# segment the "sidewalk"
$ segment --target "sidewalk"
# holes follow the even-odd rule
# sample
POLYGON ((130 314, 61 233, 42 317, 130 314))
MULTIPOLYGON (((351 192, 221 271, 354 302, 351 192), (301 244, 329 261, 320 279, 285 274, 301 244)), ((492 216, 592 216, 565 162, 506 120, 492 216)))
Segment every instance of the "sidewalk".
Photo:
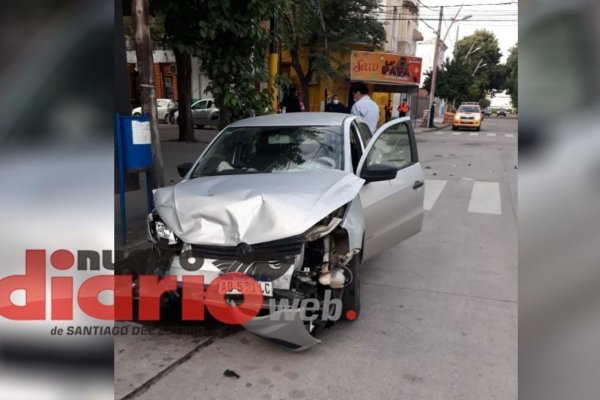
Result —
POLYGON ((417 120, 416 123, 415 134, 425 133, 428 132, 440 130, 450 126, 450 124, 446 123, 443 122, 443 117, 438 117, 440 118, 434 118, 434 128, 429 128, 422 126, 422 120, 417 120))

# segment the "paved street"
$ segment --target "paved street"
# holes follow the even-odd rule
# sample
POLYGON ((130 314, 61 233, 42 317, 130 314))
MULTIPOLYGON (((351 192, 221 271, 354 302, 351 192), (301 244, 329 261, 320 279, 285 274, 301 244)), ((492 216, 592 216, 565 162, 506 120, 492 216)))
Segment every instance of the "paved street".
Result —
MULTIPOLYGON (((463 131, 453 132, 451 128, 418 134, 419 154, 426 175, 425 192, 425 218, 422 232, 364 264, 362 272, 362 312, 358 321, 338 323, 321 334, 322 343, 303 353, 292 353, 241 330, 210 322, 185 326, 191 330, 177 335, 115 336, 115 398, 138 399, 321 399, 517 399, 517 158, 518 120, 509 118, 486 118, 480 132, 463 131), (226 369, 239 373, 240 379, 223 376, 226 369)), ((178 146, 166 151, 184 151, 186 144, 172 143, 178 146)), ((172 323, 165 321, 158 326, 163 333, 172 323)), ((167 167, 170 179, 175 179, 176 173, 167 167)))

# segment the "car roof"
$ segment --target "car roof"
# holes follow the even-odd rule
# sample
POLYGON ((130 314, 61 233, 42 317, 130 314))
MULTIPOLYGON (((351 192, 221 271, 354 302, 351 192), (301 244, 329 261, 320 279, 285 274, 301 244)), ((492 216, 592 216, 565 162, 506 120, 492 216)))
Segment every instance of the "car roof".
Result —
POLYGON ((331 126, 342 125, 345 119, 352 116, 349 114, 329 112, 298 112, 296 113, 273 114, 249 118, 237 121, 231 124, 230 127, 275 126, 331 126))

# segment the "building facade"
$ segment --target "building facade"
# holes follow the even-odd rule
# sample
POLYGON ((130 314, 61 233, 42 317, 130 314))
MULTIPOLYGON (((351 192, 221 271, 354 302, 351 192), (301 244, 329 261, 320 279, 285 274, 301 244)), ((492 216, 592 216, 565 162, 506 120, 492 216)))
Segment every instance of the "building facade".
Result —
MULTIPOLYGON (((154 72, 154 79, 157 98, 178 99, 177 84, 177 69, 174 55, 172 50, 153 50, 154 72)), ((137 58, 134 50, 127 50, 127 58, 129 81, 129 90, 132 109, 140 105, 139 80, 137 70, 137 58)), ((209 83, 208 76, 200 70, 200 59, 192 57, 191 63, 192 69, 192 99, 196 100, 210 97, 210 93, 206 94, 204 93, 209 83)))

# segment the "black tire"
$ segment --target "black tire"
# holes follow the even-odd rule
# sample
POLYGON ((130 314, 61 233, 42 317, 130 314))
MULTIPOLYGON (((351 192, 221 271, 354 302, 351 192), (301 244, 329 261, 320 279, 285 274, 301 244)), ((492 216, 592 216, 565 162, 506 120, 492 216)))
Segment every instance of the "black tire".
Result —
POLYGON ((477 127, 476 130, 477 131, 479 132, 481 129, 481 127, 477 127))
POLYGON ((452 128, 453 131, 457 131, 458 129, 458 127, 454 126, 452 128))
MULTIPOLYGON (((360 314, 360 273, 361 259, 360 254, 356 254, 348 266, 352 275, 350 284, 344 287, 344 290, 342 296, 342 317, 343 319, 352 321, 358 318, 360 314), (354 311, 353 318, 349 318, 348 313, 350 311, 354 311)), ((346 270, 346 279, 351 279, 346 270)))

